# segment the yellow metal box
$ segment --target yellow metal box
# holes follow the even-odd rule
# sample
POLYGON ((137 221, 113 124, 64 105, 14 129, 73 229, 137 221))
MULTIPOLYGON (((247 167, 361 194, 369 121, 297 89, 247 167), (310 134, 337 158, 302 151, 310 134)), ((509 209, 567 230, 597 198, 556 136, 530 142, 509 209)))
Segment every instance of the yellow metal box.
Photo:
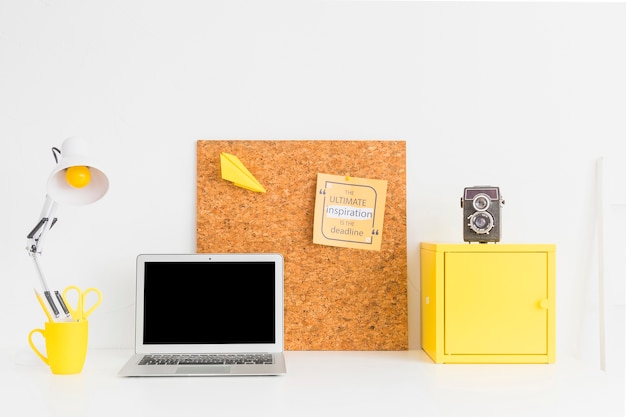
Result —
POLYGON ((423 350, 437 363, 553 363, 555 359, 555 266, 556 246, 551 244, 443 244, 422 242, 420 246, 421 272, 421 337, 423 350))

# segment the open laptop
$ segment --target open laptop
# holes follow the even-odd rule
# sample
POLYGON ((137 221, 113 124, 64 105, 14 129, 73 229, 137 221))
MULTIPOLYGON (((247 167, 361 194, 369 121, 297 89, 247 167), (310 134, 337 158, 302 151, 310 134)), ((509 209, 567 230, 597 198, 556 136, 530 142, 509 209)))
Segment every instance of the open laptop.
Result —
POLYGON ((203 376, 226 375, 278 375, 286 373, 284 354, 283 300, 284 264, 282 255, 273 253, 219 254, 140 254, 136 260, 135 353, 118 373, 122 376, 203 376))

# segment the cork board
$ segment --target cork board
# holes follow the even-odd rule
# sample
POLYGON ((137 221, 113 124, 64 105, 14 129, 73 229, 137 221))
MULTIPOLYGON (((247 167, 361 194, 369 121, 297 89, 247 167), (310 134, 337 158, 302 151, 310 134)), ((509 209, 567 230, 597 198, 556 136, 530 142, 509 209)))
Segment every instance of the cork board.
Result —
POLYGON ((406 212, 406 143, 402 141, 351 141, 329 140, 294 141, 198 140, 197 148, 197 252, 279 252, 285 257, 285 350, 408 350, 406 212), (379 251, 363 250, 313 244, 313 229, 317 173, 387 180, 387 192, 382 243, 379 251), (268 192, 260 193, 241 188, 221 178, 220 155, 223 151, 236 156, 268 192))

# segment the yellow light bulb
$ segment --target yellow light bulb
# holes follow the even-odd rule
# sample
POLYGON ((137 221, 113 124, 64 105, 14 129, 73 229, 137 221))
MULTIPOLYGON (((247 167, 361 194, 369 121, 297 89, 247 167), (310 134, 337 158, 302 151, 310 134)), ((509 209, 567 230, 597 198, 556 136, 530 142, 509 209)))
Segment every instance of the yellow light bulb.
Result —
POLYGON ((85 166, 70 166, 66 171, 66 180, 69 185, 75 188, 82 188, 89 184, 91 178, 89 168, 85 166))

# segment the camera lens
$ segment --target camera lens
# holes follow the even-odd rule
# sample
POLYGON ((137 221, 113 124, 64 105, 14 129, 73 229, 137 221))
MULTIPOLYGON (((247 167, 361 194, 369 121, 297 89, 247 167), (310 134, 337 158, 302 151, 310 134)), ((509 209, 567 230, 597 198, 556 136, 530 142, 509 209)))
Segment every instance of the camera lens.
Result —
POLYGON ((468 226, 477 234, 487 234, 493 228, 494 222, 493 218, 489 212, 476 212, 469 217, 469 222, 468 226))
POLYGON ((485 229, 487 227, 488 223, 488 219, 487 219, 483 216, 479 216, 474 219, 474 224, 477 228, 481 229, 485 229))
POLYGON ((476 210, 480 211, 484 211, 488 208, 490 204, 490 200, 488 196, 484 194, 479 194, 474 198, 473 202, 473 206, 476 210))

